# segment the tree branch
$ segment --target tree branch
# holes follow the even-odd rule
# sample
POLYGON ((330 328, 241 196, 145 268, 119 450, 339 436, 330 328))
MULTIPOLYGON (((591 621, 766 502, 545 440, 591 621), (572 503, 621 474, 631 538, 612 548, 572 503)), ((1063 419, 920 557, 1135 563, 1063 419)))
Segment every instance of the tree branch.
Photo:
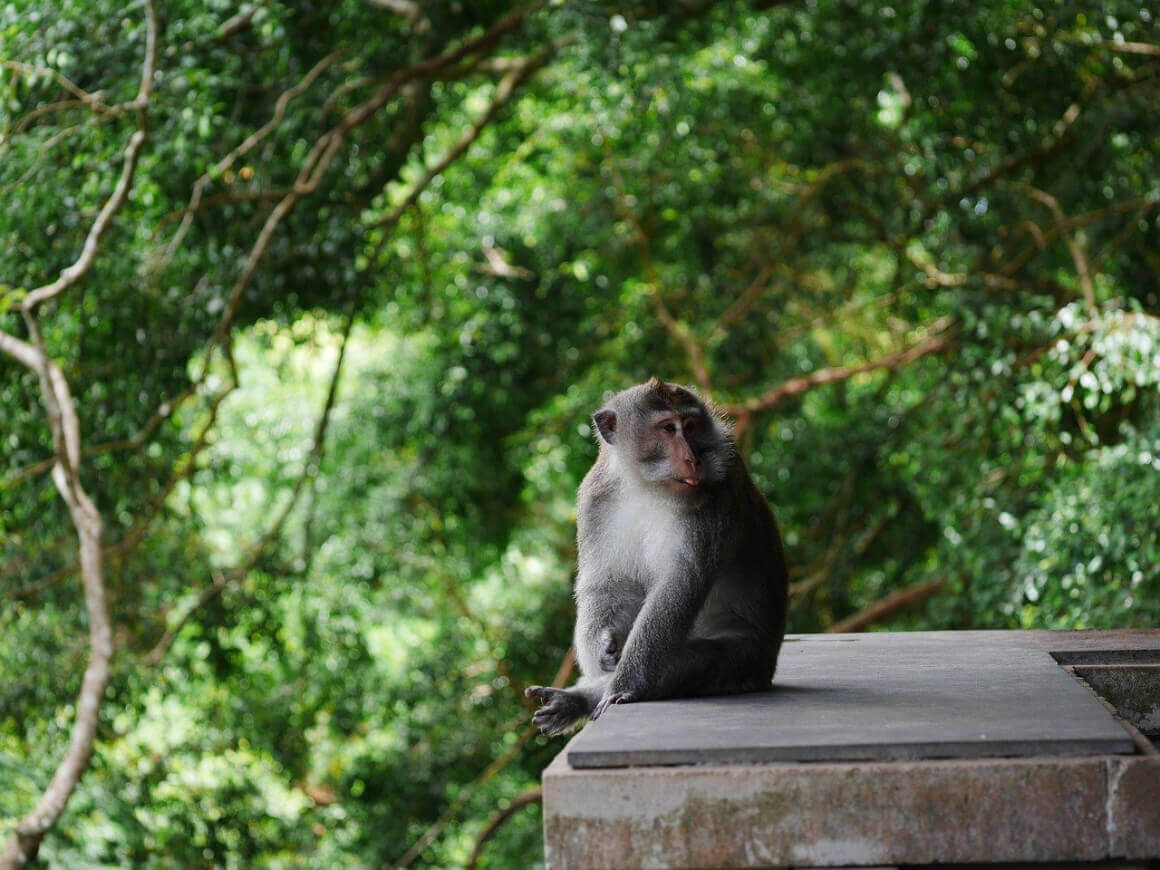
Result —
POLYGON ((373 4, 402 16, 412 23, 420 19, 423 13, 420 4, 411 0, 369 0, 373 4))
POLYGON ((709 332, 710 340, 724 336, 732 324, 744 316, 766 289, 766 283, 792 244, 801 236, 803 229, 801 217, 805 207, 830 180, 838 175, 864 167, 862 159, 849 159, 828 164, 820 169, 812 181, 797 198, 790 219, 790 225, 764 267, 743 293, 723 313, 709 332))
MULTIPOLYGON (((906 259, 913 265, 920 269, 926 276, 929 287, 953 287, 965 285, 972 277, 970 273, 949 273, 941 271, 936 264, 909 249, 906 252, 906 259)), ((1008 290, 1016 290, 1020 287, 1018 282, 1004 275, 984 272, 979 273, 985 286, 1008 290)))
POLYGON ((941 590, 945 584, 945 579, 940 578, 934 581, 914 585, 895 591, 881 600, 825 629, 825 633, 840 633, 861 631, 870 626, 883 620, 912 605, 926 600, 941 590))
POLYGON ((547 50, 526 59, 507 73, 497 86, 489 104, 451 148, 434 164, 429 167, 421 179, 416 182, 403 200, 394 207, 377 225, 382 234, 371 257, 372 261, 377 260, 379 252, 403 214, 414 204, 430 183, 466 152, 479 135, 511 97, 518 86, 524 82, 549 59, 551 52, 547 50))
POLYGON ((929 330, 933 334, 907 349, 853 367, 835 367, 818 370, 807 375, 790 379, 760 396, 743 402, 722 405, 722 410, 732 415, 747 416, 770 409, 783 400, 822 385, 845 381, 859 374, 882 369, 896 370, 924 356, 943 352, 953 347, 954 343, 950 328, 951 319, 945 316, 932 324, 929 330))
POLYGON ((703 349, 693 334, 672 315, 664 301, 658 286, 654 282, 650 295, 651 301, 659 320, 675 341, 683 347, 688 358, 694 379, 707 398, 711 395, 711 380, 703 349))
POLYGON ((139 111, 138 129, 132 135, 123 156, 122 172, 114 189, 91 227, 78 258, 74 263, 62 271, 56 281, 33 290, 23 300, 22 307, 25 312, 34 313, 44 303, 60 295, 83 278, 92 268, 101 239, 124 204, 132 185, 138 160, 147 136, 147 104, 152 91, 157 48, 156 43, 157 32, 156 13, 150 0, 146 0, 147 31, 145 57, 137 96, 131 105, 139 111))
POLYGON ((66 379, 45 348, 37 316, 39 306, 76 284, 91 269, 102 236, 128 196, 139 154, 146 138, 148 105, 156 59, 158 20, 152 0, 145 0, 146 46, 136 104, 139 111, 138 128, 129 139, 120 180, 91 228, 79 259, 54 282, 33 292, 23 301, 22 310, 32 341, 31 346, 0 330, 0 349, 24 365, 38 372, 45 410, 51 426, 56 460, 51 476, 77 530, 81 577, 89 626, 90 659, 83 676, 68 747, 51 780, 35 807, 17 823, 0 853, 0 869, 13 870, 36 859, 42 839, 56 824, 90 761, 96 736, 100 707, 108 681, 113 647, 113 635, 105 599, 102 550, 103 523, 99 512, 84 489, 79 468, 81 458, 79 421, 66 379))
MULTIPOLYGON (((433 75, 464 58, 494 47, 509 33, 517 29, 530 12, 544 4, 542 0, 516 10, 503 17, 483 33, 437 56, 397 71, 390 76, 362 103, 343 116, 339 123, 319 138, 303 162, 293 188, 278 203, 267 217, 234 285, 219 321, 206 344, 207 350, 221 342, 228 333, 245 289, 255 273, 279 225, 301 197, 313 194, 332 161, 353 131, 371 117, 399 93, 408 81, 433 75)), ((210 354, 206 353, 205 366, 209 364, 210 354)))
MULTIPOLYGON (((1077 240, 1070 233, 1065 236, 1065 242, 1072 257, 1082 290, 1086 307, 1089 313, 1095 309, 1094 287, 1086 254, 1077 240)), ((1030 197, 1048 208, 1059 225, 1067 224, 1067 220, 1057 199, 1047 192, 1027 184, 1015 184, 1014 187, 1024 192, 1030 197)))
POLYGON ((100 114, 112 111, 113 107, 106 104, 100 99, 98 93, 92 93, 85 90, 57 70, 52 68, 32 65, 18 61, 5 60, 0 62, 0 66, 30 76, 44 75, 51 78, 59 84, 62 89, 73 95, 77 101, 89 107, 100 114))
POLYGON ((540 787, 534 787, 513 798, 508 806, 495 815, 478 837, 470 857, 466 865, 466 870, 475 870, 485 844, 492 839, 501 827, 520 810, 527 806, 542 803, 542 791, 540 787))

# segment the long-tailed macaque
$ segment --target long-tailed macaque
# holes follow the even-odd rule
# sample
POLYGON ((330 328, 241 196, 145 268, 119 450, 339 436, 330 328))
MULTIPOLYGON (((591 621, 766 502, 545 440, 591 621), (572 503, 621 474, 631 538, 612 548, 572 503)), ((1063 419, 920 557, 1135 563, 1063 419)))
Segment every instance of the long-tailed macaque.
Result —
POLYGON ((582 677, 571 689, 531 686, 526 693, 542 702, 532 720, 547 734, 564 733, 585 716, 596 720, 610 705, 655 699, 750 692, 770 687, 784 633, 787 605, 787 572, 780 535, 772 512, 753 483, 725 424, 689 389, 656 379, 620 392, 592 417, 601 441, 599 457, 583 481, 578 494, 578 573, 575 590, 578 616, 573 641, 582 677))

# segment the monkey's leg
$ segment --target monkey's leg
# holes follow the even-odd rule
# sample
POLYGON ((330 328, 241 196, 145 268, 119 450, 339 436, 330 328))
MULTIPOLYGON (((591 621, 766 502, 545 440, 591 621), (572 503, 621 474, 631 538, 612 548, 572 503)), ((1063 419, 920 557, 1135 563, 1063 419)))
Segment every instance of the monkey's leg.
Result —
POLYGON ((709 638, 691 638, 674 658, 664 673, 658 686, 658 697, 683 697, 734 694, 764 690, 771 686, 778 646, 767 638, 748 634, 709 638))
POLYGON ((552 736, 566 732, 580 720, 590 715, 604 693, 605 686, 611 678, 611 673, 592 678, 584 677, 569 689, 538 686, 527 687, 525 696, 536 698, 542 704, 533 717, 533 724, 537 725, 544 734, 552 736))

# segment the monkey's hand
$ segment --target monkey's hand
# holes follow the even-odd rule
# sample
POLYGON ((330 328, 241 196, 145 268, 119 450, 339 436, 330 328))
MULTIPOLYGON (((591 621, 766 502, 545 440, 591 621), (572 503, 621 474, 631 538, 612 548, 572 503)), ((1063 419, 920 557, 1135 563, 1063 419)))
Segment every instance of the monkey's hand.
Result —
POLYGON ((588 701, 579 693, 553 687, 533 686, 525 690, 525 696, 537 699, 542 704, 533 716, 533 722, 545 735, 552 736, 564 733, 588 713, 588 701))
POLYGON ((630 691, 607 691, 602 697, 591 714, 590 719, 595 720, 599 718, 611 704, 615 704, 630 703, 639 700, 637 694, 630 691))

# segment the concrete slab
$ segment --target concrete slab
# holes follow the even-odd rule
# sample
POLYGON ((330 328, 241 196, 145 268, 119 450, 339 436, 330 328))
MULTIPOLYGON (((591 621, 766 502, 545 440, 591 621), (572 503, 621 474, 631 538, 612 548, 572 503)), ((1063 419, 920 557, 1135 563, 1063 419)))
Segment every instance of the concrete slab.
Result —
POLYGON ((574 769, 650 765, 1049 756, 1054 757, 1133 753, 1133 740, 1092 694, 1059 666, 1056 658, 1087 661, 1146 660, 1160 654, 1160 632, 1065 633, 1037 632, 921 632, 917 633, 799 636, 786 639, 772 691, 752 695, 632 704, 615 707, 573 739, 564 754, 574 769))
MULTIPOLYGON (((1007 759, 837 764, 722 765, 574 770, 558 758, 543 774, 546 857, 549 868, 834 867, 857 865, 969 864, 1100 861, 1127 851, 1109 851, 1105 759, 1007 759)), ((1130 854, 1148 854, 1145 843, 1130 854)))
POLYGON ((543 774, 545 853, 549 868, 673 867, 931 867, 951 864, 1062 867, 1090 861, 1103 870, 1127 870, 1160 860, 1160 755, 1142 738, 1137 750, 1096 695, 1060 667, 1125 670, 1134 694, 1150 698, 1151 666, 1160 662, 1160 630, 1085 633, 987 632, 808 637, 787 644, 777 682, 785 687, 760 696, 620 706, 576 737, 543 774), (806 762, 733 763, 804 750, 810 753, 806 762), (833 756, 874 750, 874 760, 845 761, 833 756), (951 750, 977 754, 968 758, 931 758, 928 754, 951 750), (918 760, 910 760, 904 739, 917 736, 918 760), (1030 757, 992 757, 1016 749, 1030 757), (1062 757, 1086 747, 1085 757, 1062 757), (606 767, 584 766, 585 762, 616 763, 606 767), (705 762, 710 755, 730 763, 705 762))
POLYGON ((1107 782, 1107 809, 1109 816, 1110 854, 1132 858, 1160 860, 1160 756, 1109 760, 1107 782))
POLYGON ((1120 664, 1078 665, 1074 667, 1075 673, 1086 681, 1097 693, 1103 697, 1128 721, 1143 733, 1149 735, 1160 735, 1160 663, 1133 664, 1120 664))

